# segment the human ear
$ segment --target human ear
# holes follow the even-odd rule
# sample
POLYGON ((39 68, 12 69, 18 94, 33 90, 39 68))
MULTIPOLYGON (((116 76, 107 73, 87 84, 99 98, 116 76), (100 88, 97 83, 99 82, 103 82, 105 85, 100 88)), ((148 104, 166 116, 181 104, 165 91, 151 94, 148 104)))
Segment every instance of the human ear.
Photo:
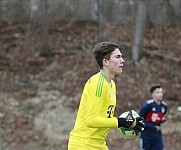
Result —
POLYGON ((103 59, 103 65, 107 66, 108 68, 109 64, 109 61, 107 59, 103 59))

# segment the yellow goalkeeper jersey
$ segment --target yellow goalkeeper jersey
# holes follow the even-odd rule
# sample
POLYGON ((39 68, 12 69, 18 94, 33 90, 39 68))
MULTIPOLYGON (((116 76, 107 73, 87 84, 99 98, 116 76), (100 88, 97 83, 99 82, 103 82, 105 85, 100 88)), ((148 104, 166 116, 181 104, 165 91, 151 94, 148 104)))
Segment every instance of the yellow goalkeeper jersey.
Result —
POLYGON ((114 112, 116 104, 116 87, 114 81, 108 82, 107 81, 104 76, 101 72, 99 72, 91 77, 86 83, 83 91, 78 111, 76 119, 74 128, 70 133, 69 143, 68 146, 68 150, 106 150, 108 149, 106 145, 106 138, 108 134, 110 128, 117 128, 118 126, 118 122, 116 117, 114 117, 114 112))

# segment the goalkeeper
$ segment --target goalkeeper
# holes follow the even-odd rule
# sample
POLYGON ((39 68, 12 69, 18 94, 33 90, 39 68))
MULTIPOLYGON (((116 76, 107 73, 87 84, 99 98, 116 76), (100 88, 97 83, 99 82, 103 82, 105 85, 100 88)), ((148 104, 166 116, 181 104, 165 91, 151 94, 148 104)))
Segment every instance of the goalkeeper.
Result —
POLYGON ((115 83, 113 80, 115 75, 122 73, 124 61, 122 54, 117 44, 110 42, 102 42, 96 44, 94 50, 93 48, 93 53, 96 61, 100 69, 98 73, 89 78, 84 87, 76 119, 75 123, 74 128, 70 133, 69 141, 68 146, 68 150, 108 150, 106 143, 106 138, 108 134, 110 128, 127 127, 134 129, 137 132, 141 131, 141 128, 145 125, 141 122, 143 118, 139 117, 135 119, 130 115, 129 119, 122 118, 118 118, 114 117, 114 113, 116 105, 116 88, 115 83))

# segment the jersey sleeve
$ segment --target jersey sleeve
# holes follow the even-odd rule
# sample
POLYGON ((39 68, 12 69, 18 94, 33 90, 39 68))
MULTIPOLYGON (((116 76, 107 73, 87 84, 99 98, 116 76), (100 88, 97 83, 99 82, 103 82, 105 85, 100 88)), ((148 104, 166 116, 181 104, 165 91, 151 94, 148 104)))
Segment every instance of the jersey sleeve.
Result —
POLYGON ((166 103, 164 101, 163 104, 165 108, 164 115, 166 115, 168 107, 166 103))
POLYGON ((105 116, 104 116, 101 114, 103 106, 104 101, 106 97, 104 97, 104 93, 102 92, 107 92, 102 90, 103 83, 100 81, 101 82, 97 84, 93 83, 88 83, 86 89, 89 89, 85 92, 88 92, 84 95, 87 95, 86 100, 87 98, 86 111, 86 122, 88 127, 96 128, 100 127, 110 128, 114 128, 118 127, 118 121, 116 117, 108 118, 105 116))

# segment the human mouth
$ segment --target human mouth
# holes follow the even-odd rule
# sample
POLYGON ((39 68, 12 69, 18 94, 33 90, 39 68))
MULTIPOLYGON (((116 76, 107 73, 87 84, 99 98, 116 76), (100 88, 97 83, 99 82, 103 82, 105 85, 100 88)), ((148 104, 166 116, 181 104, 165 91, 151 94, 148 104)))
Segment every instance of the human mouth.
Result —
POLYGON ((119 68, 123 68, 123 65, 122 65, 120 66, 119 67, 119 68))

